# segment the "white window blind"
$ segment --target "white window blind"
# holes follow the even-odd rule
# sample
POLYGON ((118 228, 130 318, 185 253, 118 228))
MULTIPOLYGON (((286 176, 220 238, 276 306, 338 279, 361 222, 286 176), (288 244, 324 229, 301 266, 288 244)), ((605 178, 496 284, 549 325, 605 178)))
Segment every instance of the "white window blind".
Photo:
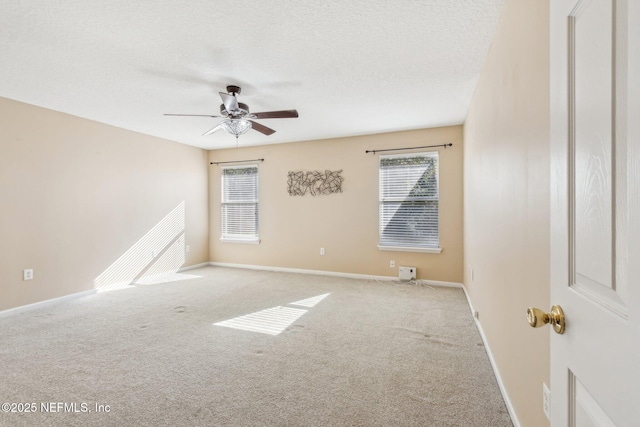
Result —
POLYGON ((379 205, 380 247, 414 248, 418 249, 439 248, 439 215, 438 156, 437 152, 403 155, 381 156, 380 160, 379 181, 379 205))
POLYGON ((258 165, 243 165, 245 166, 227 167, 222 168, 221 190, 222 198, 221 208, 222 240, 229 240, 253 242, 258 242, 258 165))

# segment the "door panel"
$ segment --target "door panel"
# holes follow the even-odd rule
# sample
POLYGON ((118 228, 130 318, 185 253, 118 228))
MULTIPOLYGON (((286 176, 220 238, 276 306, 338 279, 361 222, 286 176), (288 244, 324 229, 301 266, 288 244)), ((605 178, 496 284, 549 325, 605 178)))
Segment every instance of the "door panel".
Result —
POLYGON ((623 296, 627 294, 624 282, 620 282, 616 260, 626 258, 619 251, 616 242, 618 228, 627 229, 619 222, 626 217, 616 218, 616 207, 624 210, 625 196, 624 188, 625 170, 616 163, 616 154, 625 151, 625 138, 618 138, 617 129, 623 124, 617 114, 621 109, 615 91, 621 85, 615 74, 620 65, 618 51, 625 41, 624 37, 617 37, 625 21, 616 17, 621 12, 611 0, 591 0, 578 2, 568 17, 568 81, 570 189, 570 256, 573 262, 573 267, 570 272, 570 285, 596 303, 626 318, 627 310, 623 296))
POLYGON ((615 425, 603 409, 577 378, 570 371, 570 377, 569 381, 570 387, 570 416, 569 425, 572 427, 615 427, 615 425))
POLYGON ((569 85, 573 84, 573 95, 569 100, 569 108, 574 111, 569 124, 571 142, 573 146, 575 159, 574 182, 574 228, 575 284, 598 291, 602 288, 612 289, 612 262, 601 262, 612 259, 612 190, 611 186, 612 132, 612 91, 611 64, 612 60, 611 27, 612 8, 609 1, 584 2, 570 19, 569 45, 574 65, 569 67, 569 85))

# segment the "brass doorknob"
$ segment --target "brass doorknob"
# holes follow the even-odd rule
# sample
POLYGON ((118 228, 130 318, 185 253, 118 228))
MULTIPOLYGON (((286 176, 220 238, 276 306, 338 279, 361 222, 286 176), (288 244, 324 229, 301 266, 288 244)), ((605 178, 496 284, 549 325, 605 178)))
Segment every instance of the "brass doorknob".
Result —
POLYGON ((530 326, 535 328, 543 326, 546 324, 551 324, 555 332, 559 334, 563 334, 565 329, 565 316, 562 309, 559 305, 555 305, 551 308, 551 312, 547 313, 537 308, 531 307, 527 308, 527 316, 530 326))

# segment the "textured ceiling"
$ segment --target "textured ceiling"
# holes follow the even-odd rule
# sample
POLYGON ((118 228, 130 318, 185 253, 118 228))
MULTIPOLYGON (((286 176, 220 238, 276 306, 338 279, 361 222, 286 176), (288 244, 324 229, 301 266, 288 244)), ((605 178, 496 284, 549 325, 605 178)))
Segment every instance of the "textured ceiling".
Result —
POLYGON ((494 33, 504 0, 380 0, 320 1, 298 0, 265 1, 73 0, 26 0, 0 2, 0 96, 5 97, 140 132, 208 149, 236 147, 235 137, 223 131, 207 136, 201 136, 221 119, 194 117, 165 117, 163 113, 219 114, 220 92, 230 83, 243 87, 238 100, 249 105, 252 112, 297 108, 299 119, 264 119, 259 122, 278 131, 269 137, 253 131, 241 136, 238 145, 245 146, 368 134, 432 127, 462 123, 494 33))

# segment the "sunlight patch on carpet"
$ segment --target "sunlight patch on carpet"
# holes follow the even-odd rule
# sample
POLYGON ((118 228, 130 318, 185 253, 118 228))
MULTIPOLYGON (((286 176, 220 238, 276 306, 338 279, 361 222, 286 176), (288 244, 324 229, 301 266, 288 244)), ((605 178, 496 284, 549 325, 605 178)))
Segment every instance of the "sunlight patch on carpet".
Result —
POLYGON ((178 273, 161 274, 149 276, 146 276, 135 282, 136 285, 149 285, 179 281, 197 278, 202 277, 202 276, 178 273))
POLYGON ((281 333, 303 315, 307 312, 307 310, 287 307, 279 306, 253 313, 216 323, 213 325, 243 330, 262 333, 275 336, 281 333))
POLYGON ((329 295, 331 294, 329 293, 328 293, 316 296, 290 303, 288 304, 293 305, 295 305, 307 307, 313 307, 329 295))

